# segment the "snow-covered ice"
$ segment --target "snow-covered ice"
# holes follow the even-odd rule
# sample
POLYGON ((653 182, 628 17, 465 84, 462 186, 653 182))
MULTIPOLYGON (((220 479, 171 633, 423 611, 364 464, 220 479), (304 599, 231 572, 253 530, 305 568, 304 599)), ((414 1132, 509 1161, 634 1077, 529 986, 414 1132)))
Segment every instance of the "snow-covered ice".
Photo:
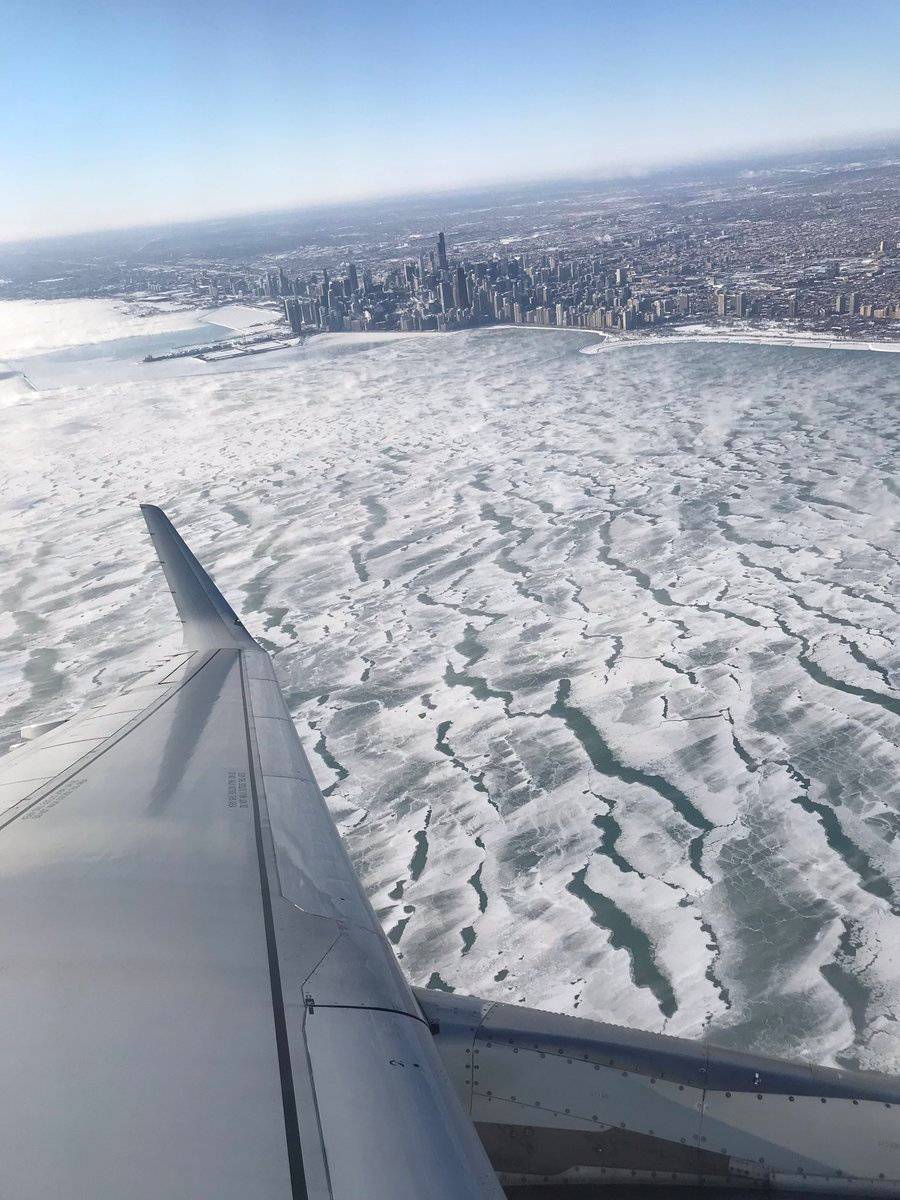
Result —
POLYGON ((99 299, 65 299, 52 301, 12 300, 0 301, 0 360, 8 358, 20 359, 61 349, 139 335, 154 335, 183 330, 197 325, 199 314, 196 310, 176 310, 163 306, 99 299))
POLYGON ((255 633, 271 648, 300 731, 383 924, 414 981, 773 1052, 895 1070, 900 1066, 898 895, 900 660, 897 650, 898 377, 892 354, 815 355, 785 347, 680 344, 586 357, 590 336, 528 337, 519 332, 478 331, 386 340, 318 338, 290 357, 248 370, 16 393, 4 409, 5 470, 0 488, 0 547, 5 561, 0 639, 0 706, 4 731, 67 712, 122 685, 177 640, 177 625, 135 503, 162 503, 255 633))
POLYGON ((212 324, 223 326, 235 331, 253 331, 260 327, 283 321, 283 313, 274 309, 238 304, 229 304, 208 310, 203 313, 202 319, 212 324))

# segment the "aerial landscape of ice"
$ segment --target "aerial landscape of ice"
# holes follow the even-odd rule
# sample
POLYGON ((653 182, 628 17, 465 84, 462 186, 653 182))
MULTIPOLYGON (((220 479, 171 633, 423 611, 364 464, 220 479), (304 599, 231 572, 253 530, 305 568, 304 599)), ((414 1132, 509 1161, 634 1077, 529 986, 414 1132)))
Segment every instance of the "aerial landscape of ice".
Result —
POLYGON ((0 485, 0 731, 4 750, 25 724, 70 714, 121 687, 179 645, 179 627, 136 503, 160 503, 274 660, 303 741, 371 899, 412 981, 772 1053, 864 1068, 900 1070, 900 747, 898 372, 895 354, 683 342, 589 355, 590 334, 488 329, 383 339, 333 335, 218 371, 190 360, 148 365, 104 345, 189 330, 184 313, 141 320, 98 308, 64 314, 80 334, 53 334, 62 314, 33 306, 0 339, 5 464, 0 485))

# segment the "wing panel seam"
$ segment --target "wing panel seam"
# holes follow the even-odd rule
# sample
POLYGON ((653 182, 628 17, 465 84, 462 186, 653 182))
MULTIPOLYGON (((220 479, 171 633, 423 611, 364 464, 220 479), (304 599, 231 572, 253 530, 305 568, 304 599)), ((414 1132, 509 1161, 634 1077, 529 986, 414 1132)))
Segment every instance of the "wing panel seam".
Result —
POLYGON ((243 653, 238 653, 249 767, 251 797, 253 806, 254 826, 270 981, 271 999, 284 1114, 286 1145, 293 1200, 309 1200, 299 1132, 299 1125, 277 948, 263 836, 257 776, 259 768, 253 730, 253 722, 243 653))
POLYGON ((212 661, 218 650, 214 650, 198 666, 175 687, 165 695, 137 712, 135 716, 122 728, 105 740, 103 744, 86 753, 70 767, 47 781, 51 785, 40 788, 27 805, 21 806, 24 802, 20 802, 19 810, 0 824, 0 832, 62 786, 70 781, 144 723, 170 700, 212 661))

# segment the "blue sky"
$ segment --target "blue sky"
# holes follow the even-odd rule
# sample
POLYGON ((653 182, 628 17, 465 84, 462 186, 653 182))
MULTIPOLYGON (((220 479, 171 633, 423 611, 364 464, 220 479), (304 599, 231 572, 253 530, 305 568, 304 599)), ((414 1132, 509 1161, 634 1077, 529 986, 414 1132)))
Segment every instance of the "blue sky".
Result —
POLYGON ((709 3, 680 0, 443 1, 329 0, 154 0, 5 0, 0 30, 0 240, 501 181, 598 173, 900 129, 900 3, 795 0, 709 3))

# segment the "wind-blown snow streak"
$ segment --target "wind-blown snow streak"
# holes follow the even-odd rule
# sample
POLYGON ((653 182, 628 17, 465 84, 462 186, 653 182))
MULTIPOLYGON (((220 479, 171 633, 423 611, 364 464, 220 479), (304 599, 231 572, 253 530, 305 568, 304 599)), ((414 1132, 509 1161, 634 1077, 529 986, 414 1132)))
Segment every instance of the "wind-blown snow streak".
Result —
POLYGON ((6 410, 0 543, 5 561, 0 641, 3 730, 69 711, 137 674, 175 623, 133 505, 140 498, 163 503, 252 630, 270 646, 321 783, 391 938, 413 980, 692 1036, 707 1028, 721 1042, 868 1066, 900 1068, 900 879, 898 578, 898 388, 892 356, 719 345, 646 346, 626 355, 581 356, 587 337, 534 338, 494 331, 377 343, 318 339, 284 366, 185 379, 163 378, 18 396, 6 410))

